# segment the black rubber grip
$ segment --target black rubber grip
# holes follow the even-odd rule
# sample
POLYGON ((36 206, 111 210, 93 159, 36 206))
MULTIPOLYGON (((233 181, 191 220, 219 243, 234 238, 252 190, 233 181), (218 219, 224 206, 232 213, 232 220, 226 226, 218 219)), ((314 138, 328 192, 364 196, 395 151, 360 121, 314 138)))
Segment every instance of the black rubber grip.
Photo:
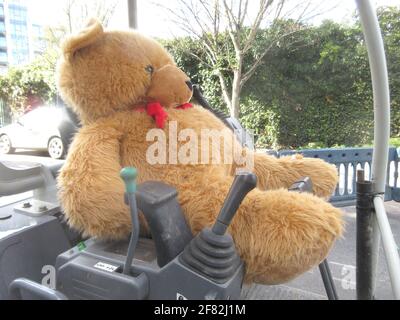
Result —
POLYGON ((240 205, 247 194, 256 187, 257 182, 257 178, 254 173, 243 172, 235 176, 233 183, 226 198, 222 208, 219 214, 216 222, 213 227, 212 231, 216 234, 223 235, 230 224, 240 205))

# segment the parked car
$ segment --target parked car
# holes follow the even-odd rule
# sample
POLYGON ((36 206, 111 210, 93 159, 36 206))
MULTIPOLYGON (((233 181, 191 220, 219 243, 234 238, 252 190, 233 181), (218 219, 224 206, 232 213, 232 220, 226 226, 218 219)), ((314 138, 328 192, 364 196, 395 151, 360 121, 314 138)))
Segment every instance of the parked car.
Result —
POLYGON ((65 107, 61 107, 41 106, 23 115, 15 122, 9 125, 0 128, 0 153, 5 154, 11 153, 18 149, 47 150, 50 156, 55 159, 61 159, 66 155, 71 139, 78 127, 76 121, 66 109, 65 107))

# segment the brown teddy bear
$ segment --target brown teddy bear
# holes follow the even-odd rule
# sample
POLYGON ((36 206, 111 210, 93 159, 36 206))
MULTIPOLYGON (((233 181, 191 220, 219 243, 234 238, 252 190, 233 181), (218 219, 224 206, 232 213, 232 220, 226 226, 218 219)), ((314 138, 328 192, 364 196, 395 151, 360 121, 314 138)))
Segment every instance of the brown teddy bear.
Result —
MULTIPOLYGON (((65 164, 59 176, 60 199, 70 225, 87 235, 110 239, 126 238, 131 229, 128 207, 124 203, 124 186, 119 174, 122 167, 131 166, 138 168, 140 182, 151 180, 162 181, 175 187, 179 193, 178 199, 188 223, 195 234, 214 222, 232 183, 235 169, 244 165, 238 162, 226 163, 218 160, 212 149, 205 152, 202 143, 188 148, 187 137, 180 140, 182 131, 190 137, 197 134, 199 138, 204 129, 211 129, 215 132, 223 132, 222 137, 227 139, 217 152, 240 150, 232 132, 226 129, 224 124, 210 112, 199 106, 188 106, 192 93, 190 80, 175 64, 172 58, 159 43, 134 31, 105 31, 96 20, 91 20, 85 29, 67 39, 63 46, 63 54, 58 66, 58 87, 65 101, 77 112, 83 125, 73 141, 65 164), (153 153, 156 141, 155 136, 162 140, 160 133, 164 133, 167 155, 162 155, 161 149, 153 153), (186 155, 192 151, 196 160, 205 155, 205 161, 177 161, 176 155, 186 155), (174 129, 180 134, 177 142, 171 133, 174 129), (165 159, 165 164, 153 160, 165 159)), ((275 284, 290 280, 319 263, 326 257, 334 241, 342 232, 341 212, 322 199, 331 196, 337 182, 337 172, 335 167, 318 159, 307 159, 300 157, 278 158, 241 149, 240 154, 250 158, 258 179, 257 188, 250 192, 241 205, 229 229, 238 251, 246 266, 246 280, 267 284, 275 284), (315 195, 290 192, 285 190, 299 178, 308 175, 313 181, 315 195)))

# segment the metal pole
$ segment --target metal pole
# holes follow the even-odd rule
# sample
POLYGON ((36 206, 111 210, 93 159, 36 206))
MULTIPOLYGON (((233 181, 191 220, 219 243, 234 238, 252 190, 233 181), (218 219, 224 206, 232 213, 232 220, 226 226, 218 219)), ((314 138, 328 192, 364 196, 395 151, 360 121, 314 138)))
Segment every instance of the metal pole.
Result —
POLYGON ((364 33, 365 41, 367 46, 372 80, 374 104, 374 118, 375 122, 374 135, 374 149, 372 163, 372 179, 376 185, 376 193, 385 193, 390 131, 390 103, 389 88, 387 68, 383 42, 376 14, 369 0, 356 0, 364 33))
POLYGON ((137 29, 138 25, 137 16, 137 0, 128 0, 128 7, 129 23, 129 27, 133 29, 137 29))
POLYGON ((329 266, 328 261, 325 259, 319 266, 319 268, 324 285, 327 295, 329 300, 339 300, 334 282, 329 266))
MULTIPOLYGON (((383 42, 377 17, 370 0, 356 0, 368 52, 369 61, 371 72, 371 77, 373 89, 374 109, 374 147, 371 172, 376 193, 384 193, 385 189, 387 168, 390 131, 390 103, 388 79, 386 61, 383 42)), ((379 235, 379 228, 376 219, 371 219, 369 227, 372 231, 371 258, 371 280, 375 288, 377 262, 378 264, 380 238, 379 235)))
POLYGON ((370 222, 369 227, 373 232, 373 243, 371 247, 371 253, 373 260, 371 264, 371 277, 375 283, 377 261, 379 246, 379 228, 381 234, 393 290, 396 299, 400 299, 400 260, 397 247, 394 239, 383 203, 383 195, 385 191, 390 133, 390 101, 387 68, 382 36, 380 30, 377 17, 375 11, 372 7, 370 0, 356 0, 357 5, 363 29, 368 52, 372 80, 374 104, 374 118, 375 122, 374 135, 374 147, 372 163, 372 179, 375 195, 373 199, 374 209, 376 218, 370 222))
POLYGON ((392 288, 394 295, 395 299, 400 300, 400 259, 397 246, 392 232, 390 226, 384 206, 384 202, 382 197, 375 197, 374 201, 376 216, 379 226, 381 233, 383 246, 390 276, 392 288))
POLYGON ((372 255, 376 253, 374 250, 374 233, 371 227, 375 220, 374 206, 373 203, 374 189, 373 191, 374 184, 370 181, 364 181, 364 170, 357 170, 357 177, 356 188, 357 192, 356 213, 356 225, 357 229, 356 236, 356 284, 357 300, 370 300, 374 299, 375 279, 376 270, 375 257, 372 255))
POLYGON ((131 271, 131 268, 134 257, 135 252, 139 238, 139 234, 140 230, 138 212, 136 200, 136 191, 137 187, 136 182, 137 176, 137 172, 136 168, 130 167, 126 167, 121 170, 120 175, 123 181, 124 181, 126 194, 130 210, 131 219, 132 227, 132 232, 128 248, 126 260, 124 265, 123 274, 129 275, 131 271))

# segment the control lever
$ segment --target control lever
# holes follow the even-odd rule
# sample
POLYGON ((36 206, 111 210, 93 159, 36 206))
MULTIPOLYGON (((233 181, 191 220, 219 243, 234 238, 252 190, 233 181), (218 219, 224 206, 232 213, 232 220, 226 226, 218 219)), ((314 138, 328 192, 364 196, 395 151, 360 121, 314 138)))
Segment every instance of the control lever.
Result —
POLYGON ((233 183, 225 200, 217 219, 212 229, 212 232, 218 235, 223 235, 226 231, 238 209, 241 203, 247 194, 256 187, 257 179, 255 175, 251 173, 244 172, 236 175, 234 179, 233 183))
POLYGON ((146 220, 156 247, 157 258, 157 262, 160 267, 163 267, 179 255, 193 238, 192 232, 186 221, 183 213, 177 199, 178 194, 176 189, 161 182, 153 181, 148 181, 138 185, 136 196, 138 209, 142 212, 146 220))
POLYGON ((203 229, 189 244, 185 249, 180 257, 182 264, 209 279, 218 283, 225 283, 235 275, 241 267, 242 263, 236 251, 232 236, 226 233, 226 232, 242 201, 249 192, 256 187, 257 179, 253 173, 248 173, 242 172, 236 176, 225 200, 222 208, 212 229, 208 228, 203 229))
POLYGON ((126 167, 121 170, 120 175, 125 185, 126 195, 129 205, 132 224, 132 232, 128 248, 127 255, 123 270, 123 274, 129 274, 139 237, 139 229, 140 231, 139 223, 139 219, 135 193, 137 188, 136 185, 137 172, 136 168, 130 167, 126 167))

